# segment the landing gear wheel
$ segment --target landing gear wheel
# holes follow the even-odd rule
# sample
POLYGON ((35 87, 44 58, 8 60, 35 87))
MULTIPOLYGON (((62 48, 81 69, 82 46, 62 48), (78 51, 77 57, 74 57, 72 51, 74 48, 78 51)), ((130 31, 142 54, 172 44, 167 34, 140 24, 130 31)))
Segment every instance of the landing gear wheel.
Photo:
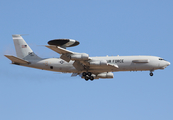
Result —
POLYGON ((94 79, 94 77, 92 76, 90 76, 90 80, 93 81, 94 79))
POLYGON ((150 76, 153 76, 153 73, 151 71, 150 76))
POLYGON ((83 72, 82 75, 83 76, 85 77, 87 74, 86 72, 83 72))
POLYGON ((87 73, 89 77, 90 76, 93 74, 90 72, 87 73))
POLYGON ((85 76, 85 80, 88 81, 89 79, 89 77, 87 76, 85 76))

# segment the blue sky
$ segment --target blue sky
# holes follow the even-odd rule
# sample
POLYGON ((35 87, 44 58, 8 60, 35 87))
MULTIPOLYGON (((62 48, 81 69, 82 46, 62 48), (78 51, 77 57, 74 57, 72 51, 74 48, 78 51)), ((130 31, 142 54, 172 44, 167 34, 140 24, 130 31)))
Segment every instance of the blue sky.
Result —
POLYGON ((2 55, 9 54, 15 55, 15 52, 11 34, 30 34, 23 37, 34 51, 41 57, 58 57, 58 54, 40 45, 46 45, 49 40, 59 38, 69 38, 78 40, 81 45, 68 49, 77 52, 83 52, 87 53, 91 56, 122 55, 148 55, 159 56, 173 63, 172 49, 173 39, 173 1, 151 0, 140 1, 136 0, 130 1, 126 0, 122 1, 111 0, 107 1, 100 0, 84 1, 75 0, 75 1, 66 0, 62 1, 58 0, 52 0, 46 1, 38 0, 36 1, 32 0, 28 1, 18 0, 0 0, 0 40, 1 44, 0 51, 0 59, 1 63, 0 74, 0 120, 36 120, 40 119, 45 120, 67 120, 71 119, 78 120, 116 120, 145 120, 149 119, 166 120, 173 120, 173 80, 172 76, 173 70, 171 65, 164 70, 155 71, 153 77, 149 77, 149 72, 118 72, 114 73, 114 79, 103 79, 87 82, 79 77, 70 77, 70 74, 57 74, 53 72, 45 71, 29 68, 11 65, 9 60, 2 55))

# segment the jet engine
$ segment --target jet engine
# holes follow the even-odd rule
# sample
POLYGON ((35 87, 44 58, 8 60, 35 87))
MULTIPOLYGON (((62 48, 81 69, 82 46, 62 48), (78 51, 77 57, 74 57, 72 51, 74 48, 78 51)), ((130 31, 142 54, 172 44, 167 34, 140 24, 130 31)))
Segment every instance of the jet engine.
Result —
POLYGON ((97 75, 97 78, 113 78, 114 76, 112 72, 108 72, 108 74, 106 71, 105 73, 101 73, 97 75))
POLYGON ((55 40, 51 40, 47 43, 50 45, 53 45, 62 47, 63 48, 76 46, 80 44, 78 41, 71 39, 53 39, 55 40))
POLYGON ((82 54, 71 54, 70 57, 71 60, 88 60, 89 59, 89 55, 85 53, 80 53, 82 54))
POLYGON ((102 61, 98 60, 95 60, 93 61, 94 60, 90 61, 90 65, 96 66, 94 65, 99 66, 107 65, 107 61, 105 60, 100 60, 102 61))

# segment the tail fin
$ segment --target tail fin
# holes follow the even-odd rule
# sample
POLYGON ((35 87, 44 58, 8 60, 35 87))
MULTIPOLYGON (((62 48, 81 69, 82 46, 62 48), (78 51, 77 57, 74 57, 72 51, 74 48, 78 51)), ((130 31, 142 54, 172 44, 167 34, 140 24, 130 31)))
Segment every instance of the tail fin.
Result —
POLYGON ((25 60, 31 60, 38 59, 36 60, 41 59, 41 58, 36 55, 25 41, 22 37, 21 35, 12 35, 16 51, 17 57, 21 58, 25 60))

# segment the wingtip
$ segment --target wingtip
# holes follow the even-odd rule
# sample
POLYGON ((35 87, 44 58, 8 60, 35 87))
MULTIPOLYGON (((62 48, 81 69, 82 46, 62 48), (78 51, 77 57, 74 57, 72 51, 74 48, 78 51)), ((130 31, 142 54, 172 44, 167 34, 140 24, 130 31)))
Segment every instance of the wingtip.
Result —
POLYGON ((109 64, 107 65, 112 66, 116 68, 119 68, 118 65, 109 64))

